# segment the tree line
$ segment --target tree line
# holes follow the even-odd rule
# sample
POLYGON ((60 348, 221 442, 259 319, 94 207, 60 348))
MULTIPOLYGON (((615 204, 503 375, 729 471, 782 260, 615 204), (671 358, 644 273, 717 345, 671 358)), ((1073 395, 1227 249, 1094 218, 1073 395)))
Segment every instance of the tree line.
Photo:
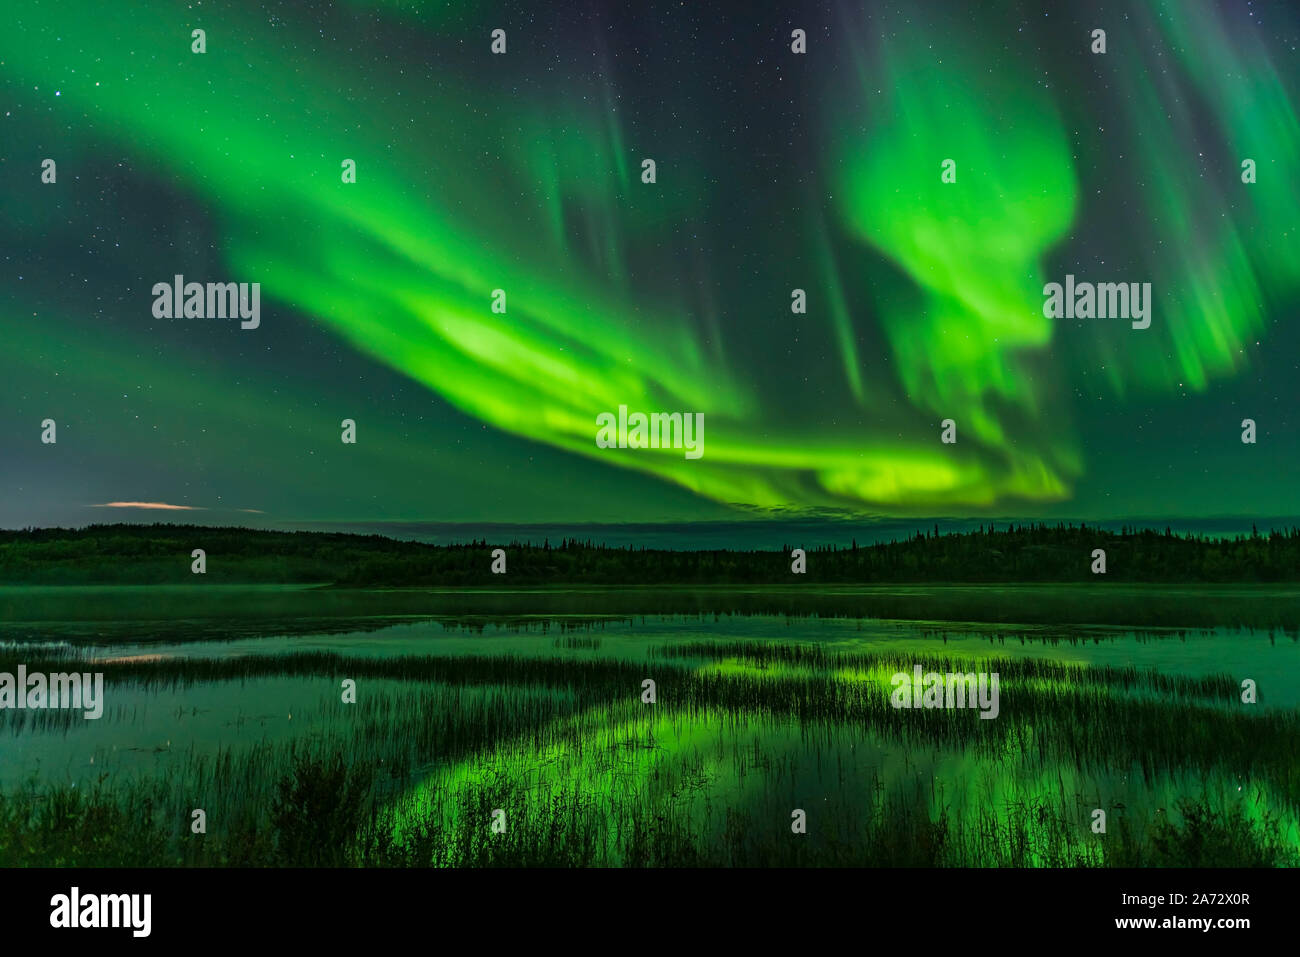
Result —
POLYGON ((779 550, 680 550, 606 545, 572 539, 539 543, 473 541, 451 544, 428 544, 373 535, 178 525, 93 525, 78 529, 33 529, 0 531, 0 583, 13 584, 287 583, 318 582, 349 586, 440 587, 482 585, 663 585, 950 582, 1291 582, 1300 580, 1300 528, 1230 537, 1211 537, 1145 528, 1124 528, 1117 532, 1084 525, 1029 523, 944 534, 923 530, 908 538, 864 545, 810 547, 794 541, 779 550), (192 549, 205 550, 207 571, 202 577, 191 573, 192 549), (506 574, 493 574, 493 551, 504 549, 506 574), (792 551, 804 548, 806 572, 794 574, 792 551), (1106 574, 1093 574, 1096 549, 1106 552, 1106 574))

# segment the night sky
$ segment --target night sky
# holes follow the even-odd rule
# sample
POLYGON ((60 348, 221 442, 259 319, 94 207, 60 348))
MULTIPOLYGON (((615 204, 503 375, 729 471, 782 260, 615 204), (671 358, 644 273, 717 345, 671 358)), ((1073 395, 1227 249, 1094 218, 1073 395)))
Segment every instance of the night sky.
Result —
POLYGON ((1024 3, 542 4, 371 2, 202 3, 9 0, 0 46, 0 527, 169 520, 288 526, 398 522, 691 522, 773 515, 905 519, 1293 516, 1300 465, 1300 120, 1300 7, 1282 3, 1024 3), (188 281, 261 283, 260 327, 244 331, 234 318, 154 318, 152 286, 179 273, 188 281), (1043 285, 1076 280, 1153 284, 1151 328, 1135 331, 1126 319, 1046 319, 1043 285), (704 413, 704 453, 596 447, 596 415, 619 409, 704 413), (194 511, 106 507, 120 502, 183 506, 194 511), (957 444, 940 443, 941 420, 956 421, 957 444), (791 290, 806 290, 807 314, 791 313, 791 290), (1257 421, 1257 444, 1241 442, 1243 418, 1257 421), (339 440, 344 418, 356 420, 357 444, 339 440), (42 443, 42 420, 57 421, 57 443, 42 443), (793 29, 806 30, 807 53, 791 52, 793 29), (206 53, 191 53, 193 29, 206 30, 206 53), (56 160, 57 182, 42 183, 43 159, 56 160), (943 160, 956 161, 956 183, 940 182, 943 160), (1106 54, 1090 52, 1096 28, 1106 30, 1106 54), (343 160, 356 160, 356 183, 341 182, 343 160), (1245 158, 1256 161, 1257 183, 1241 182, 1245 158), (496 28, 506 31, 506 54, 490 52, 496 28), (643 159, 656 161, 656 183, 642 183, 643 159), (491 311, 494 289, 506 291, 506 313, 491 311))

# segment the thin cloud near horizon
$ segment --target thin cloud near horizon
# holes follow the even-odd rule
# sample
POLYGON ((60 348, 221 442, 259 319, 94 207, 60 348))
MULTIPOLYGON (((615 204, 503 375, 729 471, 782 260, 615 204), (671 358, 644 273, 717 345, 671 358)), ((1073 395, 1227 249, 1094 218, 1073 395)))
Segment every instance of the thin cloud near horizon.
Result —
MULTIPOLYGON (((121 501, 115 502, 92 504, 87 507, 100 508, 128 508, 150 510, 181 510, 185 511, 212 510, 208 507, 179 505, 160 502, 129 502, 121 501)), ((248 508, 234 508, 233 511, 252 514, 265 514, 264 510, 248 508)))
POLYGON ((163 510, 207 510, 202 507, 189 506, 155 502, 108 502, 110 503, 93 504, 88 507, 103 508, 129 508, 163 510))

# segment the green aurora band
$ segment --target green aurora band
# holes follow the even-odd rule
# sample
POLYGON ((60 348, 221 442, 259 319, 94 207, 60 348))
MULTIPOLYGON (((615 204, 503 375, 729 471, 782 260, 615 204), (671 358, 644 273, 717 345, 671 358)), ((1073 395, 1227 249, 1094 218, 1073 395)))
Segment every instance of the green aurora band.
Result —
MULTIPOLYGON (((998 28, 948 41, 938 14, 914 14, 834 41, 851 67, 829 80, 808 135, 826 185, 788 243, 813 251, 811 268, 779 280, 767 309, 806 326, 835 358, 827 403, 854 415, 787 407, 789 387, 746 366, 739 323, 722 324, 685 293, 646 286, 645 270, 674 268, 651 252, 710 200, 711 171, 691 143, 634 143, 616 109, 610 81, 560 72, 515 96, 489 95, 431 54, 424 72, 392 70, 383 87, 308 26, 226 10, 197 19, 180 5, 148 1, 106 16, 101 2, 71 1, 15 14, 22 28, 0 31, 0 71, 8 82, 58 88, 88 152, 109 142, 190 195, 214 218, 229 279, 262 283, 264 327, 280 304, 319 320, 357 349, 429 388, 465 414, 517 436, 669 480, 713 501, 776 509, 836 507, 873 515, 1068 500, 1088 465, 1072 425, 1061 328, 1042 314, 1042 285, 1071 271, 1086 279, 1153 282, 1155 322, 1143 333, 1116 322, 1072 330, 1068 350, 1096 356, 1115 396, 1200 391, 1246 368, 1249 344, 1266 334, 1270 312, 1300 285, 1295 243, 1300 132, 1288 90, 1259 40, 1197 5, 1166 2, 1139 17, 1159 43, 1104 59, 1123 106, 1107 138, 1132 154, 1133 182, 1106 196, 1107 214, 1085 216, 1075 129, 1099 126, 1089 104, 1056 96, 1032 57, 1008 55, 998 28), (594 446, 596 414, 617 409, 704 412, 706 456, 694 462, 671 450, 605 451, 594 446), (809 288, 809 315, 790 317, 786 288, 809 288), (1106 217, 1158 229, 1168 240, 1148 246, 1149 228, 1100 230, 1106 217), (1247 155, 1260 162, 1259 183, 1243 187, 1236 166, 1247 155), (658 157, 659 183, 640 183, 640 156, 658 157), (957 419, 960 443, 940 445, 939 419, 957 419), (208 53, 189 53, 190 28, 208 30, 208 53), (357 160, 357 184, 339 182, 343 157, 357 160), (940 183, 940 163, 956 160, 957 183, 940 183), (489 309, 496 288, 508 293, 506 314, 489 309), (1164 144, 1203 143, 1202 157, 1164 144)), ((436 45, 448 27, 430 6, 377 4, 436 45)), ((11 300, 0 320, 31 355, 58 345, 58 329, 18 332, 22 299, 11 300)))

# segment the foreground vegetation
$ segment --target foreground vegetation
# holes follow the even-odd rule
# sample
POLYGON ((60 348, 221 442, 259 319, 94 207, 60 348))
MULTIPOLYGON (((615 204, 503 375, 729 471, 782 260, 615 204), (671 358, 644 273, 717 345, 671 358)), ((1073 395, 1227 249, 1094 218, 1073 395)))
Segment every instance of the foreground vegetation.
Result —
MULTIPOLYGON (((1295 712, 1241 707, 1235 676, 1179 677, 1137 668, 1089 668, 1041 659, 845 651, 798 643, 697 641, 657 644, 647 663, 610 656, 596 636, 562 635, 537 654, 379 658, 307 653, 210 659, 118 660, 95 664, 116 692, 103 720, 129 722, 149 696, 204 684, 270 698, 289 681, 319 689, 319 702, 291 740, 237 734, 215 749, 182 753, 148 774, 109 772, 82 781, 33 780, 0 796, 0 865, 492 866, 496 865, 1285 866, 1297 864, 1300 769, 1293 756, 1300 720, 1295 712), (889 676, 917 664, 934 671, 997 671, 1001 676, 1001 714, 983 721, 973 710, 896 710, 889 705, 889 676), (340 703, 341 679, 357 680, 357 704, 340 703), (206 810, 208 833, 190 833, 192 809, 206 810), (807 811, 807 834, 791 832, 792 809, 807 811), (1092 833, 1093 809, 1108 813, 1107 833, 1092 833), (656 681, 656 703, 641 701, 644 679, 656 681), (496 810, 504 811, 504 831, 491 829, 496 810)), ((77 734, 82 719, 66 712, 6 712, 0 735, 77 734)), ((78 656, 23 657, 31 670, 68 671, 78 656)), ((18 663, 12 649, 0 653, 0 671, 18 663)))

